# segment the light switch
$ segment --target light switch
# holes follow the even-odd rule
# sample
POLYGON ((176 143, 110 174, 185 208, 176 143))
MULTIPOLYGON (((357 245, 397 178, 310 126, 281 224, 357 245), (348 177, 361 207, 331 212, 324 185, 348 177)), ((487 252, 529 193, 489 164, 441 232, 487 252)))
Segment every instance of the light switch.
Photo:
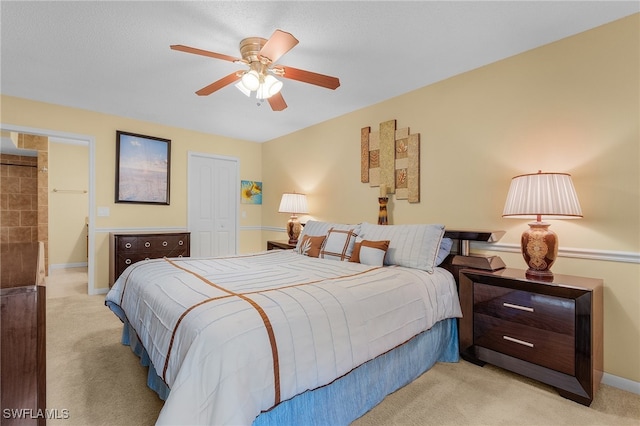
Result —
POLYGON ((110 211, 109 207, 98 207, 97 210, 97 216, 100 217, 106 217, 110 216, 110 211))

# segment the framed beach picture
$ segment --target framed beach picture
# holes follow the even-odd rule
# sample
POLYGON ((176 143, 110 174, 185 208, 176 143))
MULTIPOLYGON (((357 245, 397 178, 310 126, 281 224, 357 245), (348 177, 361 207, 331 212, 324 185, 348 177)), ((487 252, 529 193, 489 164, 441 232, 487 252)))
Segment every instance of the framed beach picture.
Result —
POLYGON ((246 204, 262 204, 262 182, 246 180, 241 180, 241 203, 246 204))
POLYGON ((116 170, 115 203, 132 203, 169 205, 170 183, 170 140, 121 131, 116 131, 116 170))

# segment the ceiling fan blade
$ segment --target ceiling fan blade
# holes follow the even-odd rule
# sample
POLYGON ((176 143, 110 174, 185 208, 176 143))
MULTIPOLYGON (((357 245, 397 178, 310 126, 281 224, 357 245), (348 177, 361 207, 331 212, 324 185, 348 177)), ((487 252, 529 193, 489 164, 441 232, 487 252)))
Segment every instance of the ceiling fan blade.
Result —
POLYGON ((228 75, 220 79, 201 89, 196 92, 199 96, 204 96, 209 95, 214 92, 230 84, 231 84, 240 79, 236 72, 228 75))
POLYGON ((282 77, 307 83, 334 90, 341 85, 338 78, 290 67, 277 65, 276 69, 283 71, 282 77))
POLYGON ((281 93, 279 91, 278 93, 268 98, 268 101, 273 111, 281 111, 287 108, 287 105, 281 93))
POLYGON ((272 35, 262 48, 259 53, 260 56, 268 58, 273 63, 298 44, 298 40, 291 34, 277 29, 272 35))
POLYGON ((182 45, 170 45, 170 49, 184 52, 189 53, 220 59, 232 62, 240 61, 240 59, 227 55, 217 53, 209 51, 191 47, 182 45))

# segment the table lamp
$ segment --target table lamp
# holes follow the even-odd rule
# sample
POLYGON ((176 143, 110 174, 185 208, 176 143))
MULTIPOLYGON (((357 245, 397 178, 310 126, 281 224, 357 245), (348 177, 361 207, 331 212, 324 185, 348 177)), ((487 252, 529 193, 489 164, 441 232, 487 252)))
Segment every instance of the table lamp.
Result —
POLYGON ((291 215, 287 223, 287 231, 289 238, 289 244, 296 244, 301 231, 301 226, 298 220, 297 214, 304 214, 308 213, 308 208, 306 196, 305 194, 291 193, 284 193, 282 196, 279 208, 279 213, 288 213, 291 215))
POLYGON ((544 173, 540 171, 535 174, 528 174, 516 176, 512 178, 502 217, 526 219, 534 218, 535 222, 529 223, 529 228, 523 232, 521 239, 521 248, 524 259, 528 267, 526 278, 546 281, 553 281, 553 273, 549 270, 557 258, 558 246, 557 234, 548 229, 550 224, 542 221, 543 216, 547 219, 573 219, 582 217, 582 211, 570 175, 565 173, 544 173))

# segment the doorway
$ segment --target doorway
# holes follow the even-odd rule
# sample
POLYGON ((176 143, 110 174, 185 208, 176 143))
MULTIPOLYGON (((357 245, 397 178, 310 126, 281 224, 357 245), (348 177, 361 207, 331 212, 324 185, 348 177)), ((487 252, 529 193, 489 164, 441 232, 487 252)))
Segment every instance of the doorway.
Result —
POLYGON ((89 155, 87 143, 65 140, 54 138, 49 138, 48 165, 49 195, 48 199, 49 213, 48 217, 49 221, 49 270, 87 267, 88 253, 88 234, 87 230, 88 218, 88 180, 89 155))
POLYGON ((238 241, 238 218, 240 185, 239 178, 239 160, 236 158, 189 152, 188 157, 188 228, 191 233, 191 257, 203 257, 232 255, 237 253, 238 241))
POLYGON ((77 134, 37 128, 0 123, 0 131, 5 132, 12 132, 28 134, 47 137, 61 143, 65 143, 83 144, 88 146, 88 184, 87 191, 88 213, 87 234, 88 253, 87 254, 87 291, 90 296, 98 293, 95 288, 95 250, 94 246, 95 236, 95 216, 96 212, 95 205, 95 139, 93 136, 77 134))

